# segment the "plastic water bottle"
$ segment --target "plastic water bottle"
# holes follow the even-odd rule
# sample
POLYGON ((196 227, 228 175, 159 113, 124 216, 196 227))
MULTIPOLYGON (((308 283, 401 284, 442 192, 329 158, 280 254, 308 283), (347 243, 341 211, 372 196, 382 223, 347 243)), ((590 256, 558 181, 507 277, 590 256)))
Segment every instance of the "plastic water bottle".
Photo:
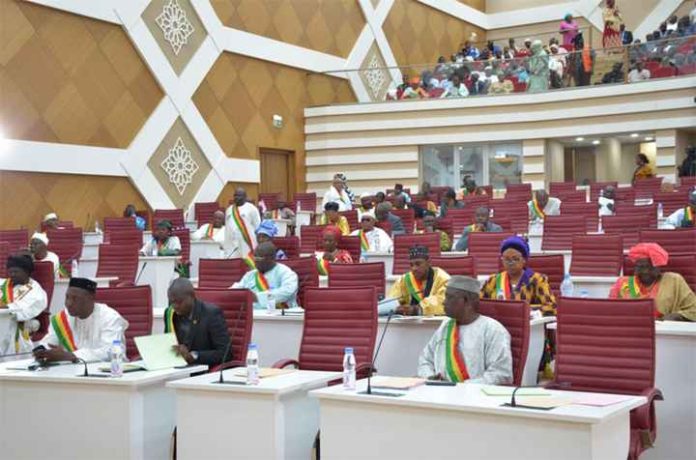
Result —
POLYGON ((154 242, 153 243, 151 253, 150 255, 153 256, 158 256, 158 249, 156 241, 154 242))
POLYGON ((275 313, 276 307, 276 301, 272 293, 269 291, 267 294, 266 306, 267 312, 268 314, 272 314, 275 313))
POLYGON ((258 385, 260 380, 259 373, 259 359, 258 348, 256 344, 250 343, 248 347, 248 350, 246 358, 246 366, 247 374, 246 385, 258 385))
POLYGON ((356 362, 353 350, 354 349, 350 347, 346 347, 345 349, 343 361, 343 388, 346 390, 355 390, 356 386, 356 362))
POLYGON ((71 277, 79 277, 79 264, 76 258, 71 261, 71 277))
POLYGON ((95 231, 95 233, 101 235, 102 233, 102 231, 99 224, 99 220, 95 221, 95 227, 94 225, 95 231))
POLYGON ((123 348, 120 340, 114 340, 111 347, 110 352, 110 362, 111 360, 110 371, 111 377, 121 377, 123 374, 123 348))
POLYGON ((571 278, 570 273, 566 273, 560 287, 562 297, 572 297, 574 293, 574 285, 571 278))
POLYGON ((662 220, 664 218, 664 214, 663 205, 661 202, 657 204, 657 216, 659 220, 662 220))

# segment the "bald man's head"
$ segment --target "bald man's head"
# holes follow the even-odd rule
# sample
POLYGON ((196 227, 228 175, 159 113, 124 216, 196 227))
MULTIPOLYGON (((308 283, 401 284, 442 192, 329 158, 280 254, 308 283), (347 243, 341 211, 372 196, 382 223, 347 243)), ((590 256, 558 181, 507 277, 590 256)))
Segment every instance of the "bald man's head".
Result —
POLYGON ((221 228, 224 226, 225 222, 225 215, 223 211, 219 210, 213 214, 213 227, 216 228, 221 228))
POLYGON ((258 245, 254 253, 255 255, 255 261, 256 267, 261 273, 265 273, 273 268, 276 264, 275 259, 277 249, 271 241, 267 241, 262 243, 258 245))
POLYGON ((190 315, 195 301, 195 293, 194 288, 189 279, 185 278, 176 278, 170 285, 168 291, 168 297, 169 303, 172 307, 177 315, 186 317, 190 315))
POLYGON ((234 202, 236 206, 240 206, 244 205, 247 201, 247 194, 244 188, 240 187, 235 190, 234 197, 234 202))

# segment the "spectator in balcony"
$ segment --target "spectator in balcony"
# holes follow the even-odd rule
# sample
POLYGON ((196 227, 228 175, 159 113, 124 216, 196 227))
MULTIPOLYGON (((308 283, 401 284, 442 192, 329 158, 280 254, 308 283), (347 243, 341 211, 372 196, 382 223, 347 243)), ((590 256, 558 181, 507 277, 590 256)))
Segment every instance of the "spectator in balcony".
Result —
POLYGON ((563 87, 563 83, 564 69, 565 61, 563 57, 559 55, 559 46, 553 43, 550 47, 551 53, 549 60, 549 68, 550 86, 555 89, 563 87))
POLYGON ((613 66, 611 71, 606 73, 602 78, 602 84, 620 83, 624 83, 625 77, 623 70, 623 62, 616 62, 613 66))
POLYGON ((579 27, 577 22, 573 18, 572 14, 567 13, 564 18, 559 27, 559 32, 563 38, 563 46, 566 50, 571 51, 574 49, 574 40, 578 33, 579 27))
POLYGON ((434 73, 437 74, 447 74, 449 70, 444 56, 440 56, 437 61, 437 64, 434 69, 434 73))
POLYGON ((480 54, 479 50, 469 41, 466 41, 461 53, 465 58, 470 56, 473 60, 477 60, 479 58, 480 54))
POLYGON ((604 30, 603 35, 603 48, 613 48, 622 46, 619 33, 621 24, 623 23, 623 19, 617 6, 615 0, 606 0, 606 5, 603 11, 604 30))
POLYGON ((569 66, 574 69, 574 75, 576 86, 588 86, 590 83, 594 68, 595 54, 589 43, 585 43, 582 33, 581 33, 576 36, 575 43, 575 50, 582 50, 581 52, 577 52, 572 54, 573 63, 569 66))
POLYGON ((421 82, 419 77, 414 77, 410 80, 410 84, 403 92, 401 99, 415 99, 428 98, 428 94, 426 90, 421 86, 421 82))
POLYGON ((508 43, 508 47, 514 58, 516 56, 519 50, 520 49, 516 46, 515 39, 513 38, 509 38, 508 43))
POLYGON ((641 61, 637 61, 633 69, 629 72, 628 77, 628 82, 631 83, 641 81, 649 80, 651 77, 650 71, 644 68, 644 63, 641 61))
POLYGON ((666 21, 661 23, 658 29, 659 34, 659 38, 656 39, 658 40, 664 38, 666 38, 669 33, 667 29, 667 23, 666 21))
POLYGON ((440 217, 446 217, 448 209, 459 209, 464 208, 465 204, 463 202, 456 200, 456 191, 452 188, 448 188, 444 194, 440 209, 440 217))
POLYGON ((461 83, 461 80, 458 74, 453 74, 451 80, 451 85, 442 93, 441 98, 467 97, 469 94, 469 92, 465 85, 461 83))
POLYGON ((470 81, 469 94, 474 95, 479 95, 486 94, 486 84, 479 80, 479 73, 472 73, 470 77, 470 81))
POLYGON ((527 90, 529 92, 543 92, 548 90, 549 82, 549 58, 547 54, 543 49, 542 41, 536 39, 532 45, 532 57, 529 58, 529 66, 530 78, 527 90))
POLYGON ((531 56, 532 53, 531 48, 532 44, 532 40, 530 38, 526 38, 524 42, 524 47, 519 49, 517 53, 516 57, 521 58, 527 57, 531 56))
POLYGON ((678 19, 677 15, 672 15, 669 19, 666 25, 666 30, 668 35, 676 32, 678 28, 678 19))
POLYGON ((626 28, 625 24, 622 23, 620 26, 620 38, 623 45, 629 45, 633 43, 633 35, 631 31, 627 31, 626 28))
POLYGON ((487 45, 488 50, 494 55, 500 53, 502 53, 502 48, 498 45, 494 44, 493 40, 488 40, 487 45))
POLYGON ((505 46, 501 57, 506 60, 514 59, 515 57, 515 51, 508 46, 505 46))
POLYGON ((632 184, 635 184, 638 180, 655 177, 654 168, 650 164, 648 157, 644 153, 640 153, 636 155, 635 160, 636 168, 634 172, 633 177, 632 184))

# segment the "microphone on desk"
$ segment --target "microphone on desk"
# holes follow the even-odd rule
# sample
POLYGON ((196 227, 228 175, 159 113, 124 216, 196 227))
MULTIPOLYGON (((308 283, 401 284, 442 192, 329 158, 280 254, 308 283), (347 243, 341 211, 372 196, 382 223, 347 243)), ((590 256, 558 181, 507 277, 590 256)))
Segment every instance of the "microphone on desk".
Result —
POLYGON ((142 274, 148 263, 149 262, 145 261, 137 276, 136 277, 134 284, 137 285, 142 274))
MULTIPOLYGON (((518 404, 516 400, 516 394, 518 390, 522 389, 537 388, 541 388, 537 385, 528 385, 524 386, 516 386, 511 395, 511 399, 509 403, 502 404, 503 407, 508 407, 529 409, 542 410, 550 410, 550 407, 540 407, 518 404)), ((572 385, 569 383, 563 383, 558 386, 566 387, 570 387, 572 385)))
POLYGON ((81 358, 75 356, 75 360, 78 361, 83 364, 84 368, 84 371, 82 375, 78 375, 78 377, 98 377, 103 378, 110 377, 110 374, 89 374, 88 369, 88 365, 87 361, 81 358))
POLYGON ((245 384, 245 382, 229 381, 224 380, 223 372, 226 368, 225 364, 226 362, 226 358, 231 350, 235 334, 237 330, 243 312, 246 306, 246 301, 240 307, 237 314, 234 325, 232 329, 232 335, 230 336, 230 340, 223 354, 220 365, 219 377, 218 381, 215 381, 211 383, 224 384, 237 384, 235 385, 245 384))
MULTIPOLYGON (((378 355, 380 350, 390 322, 394 314, 393 308, 389 313, 385 325, 384 329, 382 333, 376 350, 368 372, 367 385, 367 390, 363 393, 369 395, 373 394, 371 384, 371 379, 372 375, 378 355)), ((380 395, 389 395, 391 394, 385 393, 380 395)))

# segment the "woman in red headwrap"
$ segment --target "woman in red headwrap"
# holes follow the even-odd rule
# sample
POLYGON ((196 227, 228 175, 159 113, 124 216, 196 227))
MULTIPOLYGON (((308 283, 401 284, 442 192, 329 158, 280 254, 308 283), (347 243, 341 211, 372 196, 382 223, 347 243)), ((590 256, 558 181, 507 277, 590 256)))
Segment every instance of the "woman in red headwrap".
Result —
POLYGON ((349 264, 354 263, 349 251, 338 249, 338 245, 342 237, 342 231, 337 227, 333 226, 329 226, 322 232, 322 242, 323 252, 317 253, 318 270, 320 275, 328 275, 329 265, 331 263, 342 263, 349 264))
POLYGON ((611 289, 608 297, 616 299, 641 299, 650 298, 655 300, 655 316, 664 320, 683 321, 696 321, 696 296, 684 279, 680 274, 671 272, 662 272, 660 268, 666 266, 669 258, 668 253, 659 245, 655 243, 640 243, 629 250, 629 259, 635 263, 634 275, 620 277, 611 289))

